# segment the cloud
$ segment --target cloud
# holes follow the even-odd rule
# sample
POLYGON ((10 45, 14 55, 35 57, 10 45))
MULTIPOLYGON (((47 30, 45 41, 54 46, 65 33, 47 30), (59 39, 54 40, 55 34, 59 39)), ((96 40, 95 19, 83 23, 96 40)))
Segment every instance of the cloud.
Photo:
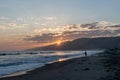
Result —
POLYGON ((25 37, 24 40, 38 42, 42 43, 47 42, 51 42, 55 41, 59 39, 68 40, 72 40, 77 38, 90 37, 98 37, 113 36, 120 35, 120 25, 116 25, 108 26, 108 24, 104 22, 94 22, 96 23, 82 24, 66 25, 61 27, 51 28, 37 29, 33 31, 37 34, 33 34, 35 35, 25 37))
POLYGON ((19 17, 20 18, 15 17, 17 18, 3 16, 0 16, 0 26, 1 26, 0 30, 5 30, 10 29, 8 30, 17 29, 21 29, 26 27, 30 24, 24 22, 24 19, 19 17))
POLYGON ((58 33, 45 33, 37 35, 27 36, 24 38, 24 40, 36 42, 42 43, 53 42, 57 40, 62 39, 63 41, 76 39, 76 38, 91 37, 96 37, 100 36, 98 37, 105 36, 109 36, 113 35, 112 32, 108 31, 104 30, 106 31, 95 30, 93 31, 65 31, 60 34, 58 33))
POLYGON ((6 30, 6 27, 2 25, 0 25, 0 30, 6 30))
MULTIPOLYGON (((76 38, 91 37, 96 37, 100 36, 98 37, 107 36, 113 36, 113 33, 107 30, 102 31, 100 30, 95 30, 91 31, 65 31, 59 34, 60 33, 45 33, 38 35, 26 36, 24 39, 24 40, 36 42, 42 43, 53 42, 60 39, 61 40, 62 38, 63 41, 76 39, 76 38)), ((115 31, 118 33, 115 34, 114 32, 114 36, 115 35, 119 33, 119 31, 115 31)))
POLYGON ((9 24, 4 24, 0 25, 2 30, 7 30, 10 29, 8 30, 17 29, 21 29, 26 27, 27 25, 28 24, 23 24, 11 23, 7 23, 9 24))
POLYGON ((47 24, 46 23, 42 23, 41 26, 47 26, 47 24))
POLYGON ((58 18, 54 17, 44 17, 45 20, 50 20, 48 21, 56 20, 58 18))
POLYGON ((112 25, 114 26, 110 26, 108 27, 115 28, 120 28, 120 25, 112 25))
POLYGON ((101 22, 97 22, 85 24, 81 24, 80 27, 85 28, 97 30, 98 29, 105 29, 111 26, 112 26, 116 25, 111 22, 103 21, 99 21, 101 22))
POLYGON ((8 24, 9 30, 10 28, 13 29, 24 28, 29 24, 20 24, 13 22, 15 23, 10 23, 8 24))
POLYGON ((50 42, 55 40, 57 37, 58 36, 54 36, 57 34, 53 33, 55 34, 51 33, 47 34, 49 33, 47 33, 45 34, 38 35, 32 36, 28 36, 25 38, 24 39, 24 40, 37 42, 44 43, 50 42))
POLYGON ((0 20, 8 20, 9 18, 4 16, 0 16, 0 20))

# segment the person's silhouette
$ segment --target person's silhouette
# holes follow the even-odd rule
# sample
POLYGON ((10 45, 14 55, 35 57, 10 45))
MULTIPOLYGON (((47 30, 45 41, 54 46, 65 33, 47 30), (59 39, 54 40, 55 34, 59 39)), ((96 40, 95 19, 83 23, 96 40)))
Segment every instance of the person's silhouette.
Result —
POLYGON ((87 52, 85 50, 85 56, 87 56, 87 52))

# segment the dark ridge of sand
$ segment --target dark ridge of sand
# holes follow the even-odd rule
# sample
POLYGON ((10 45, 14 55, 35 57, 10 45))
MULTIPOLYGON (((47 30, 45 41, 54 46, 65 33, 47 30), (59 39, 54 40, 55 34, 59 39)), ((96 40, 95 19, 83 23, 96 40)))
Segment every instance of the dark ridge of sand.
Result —
POLYGON ((41 68, 38 68, 34 70, 30 71, 26 74, 21 75, 17 76, 2 78, 0 78, 0 80, 120 80, 120 63, 119 65, 120 61, 120 53, 119 55, 120 51, 118 50, 108 50, 110 51, 106 51, 102 53, 99 53, 99 55, 95 55, 86 57, 78 58, 65 61, 57 62, 51 64, 47 64, 47 65, 41 68))

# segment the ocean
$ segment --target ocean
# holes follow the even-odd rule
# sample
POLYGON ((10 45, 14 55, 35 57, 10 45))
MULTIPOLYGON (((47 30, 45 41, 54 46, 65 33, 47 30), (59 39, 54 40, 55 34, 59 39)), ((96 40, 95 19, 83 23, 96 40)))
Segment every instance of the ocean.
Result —
MULTIPOLYGON (((84 52, 86 51, 13 51, 15 52, 7 51, 8 52, 3 51, 3 53, 1 50, 0 55, 0 76, 3 76, 11 74, 22 71, 27 70, 29 70, 44 66, 47 64, 55 62, 60 61, 66 60, 74 58, 81 57, 85 56, 84 52)), ((88 56, 92 55, 96 53, 102 52, 104 50, 88 50, 87 52, 88 56)))

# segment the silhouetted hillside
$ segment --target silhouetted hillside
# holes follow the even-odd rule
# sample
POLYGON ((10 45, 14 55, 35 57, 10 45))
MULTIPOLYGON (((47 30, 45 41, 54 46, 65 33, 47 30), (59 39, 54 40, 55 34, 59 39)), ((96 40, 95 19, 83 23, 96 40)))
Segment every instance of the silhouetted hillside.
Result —
POLYGON ((82 38, 76 39, 72 41, 65 42, 60 45, 58 45, 56 44, 43 47, 38 47, 30 50, 79 50, 94 49, 105 49, 116 48, 120 48, 120 37, 100 37, 98 38, 82 38))

